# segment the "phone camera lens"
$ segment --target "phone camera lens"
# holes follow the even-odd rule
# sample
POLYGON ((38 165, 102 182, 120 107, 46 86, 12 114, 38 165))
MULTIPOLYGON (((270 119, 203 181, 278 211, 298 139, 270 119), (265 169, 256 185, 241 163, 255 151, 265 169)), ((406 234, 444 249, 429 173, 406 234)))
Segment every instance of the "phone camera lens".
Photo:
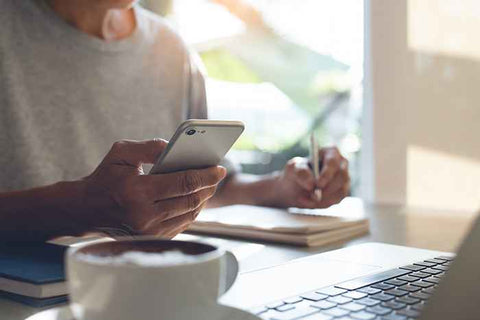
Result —
POLYGON ((195 134, 196 132, 196 130, 194 129, 190 129, 186 131, 186 134, 190 136, 195 134))

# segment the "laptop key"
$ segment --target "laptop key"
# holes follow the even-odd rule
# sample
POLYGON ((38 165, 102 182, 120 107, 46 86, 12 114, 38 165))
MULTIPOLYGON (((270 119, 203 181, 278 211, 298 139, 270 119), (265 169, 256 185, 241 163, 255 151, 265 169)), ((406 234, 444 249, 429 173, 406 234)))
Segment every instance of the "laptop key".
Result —
POLYGON ((384 283, 380 283, 376 284, 371 286, 371 287, 382 290, 387 290, 395 288, 395 286, 393 285, 388 284, 384 283))
POLYGON ((311 304, 311 308, 312 307, 319 309, 326 310, 337 306, 337 304, 335 303, 323 300, 311 304))
POLYGON ((405 296, 403 297, 398 298, 394 301, 401 303, 410 304, 408 305, 414 304, 420 302, 420 299, 414 298, 409 296, 405 296))
POLYGON ((427 273, 432 275, 436 275, 442 273, 442 270, 439 270, 431 268, 427 268, 427 269, 422 270, 422 272, 427 273))
POLYGON ((339 307, 353 312, 357 312, 362 310, 366 308, 366 306, 353 302, 345 304, 339 306, 339 307))
POLYGON ((395 298, 393 297, 395 296, 385 294, 383 293, 377 293, 379 294, 372 295, 371 298, 376 300, 383 301, 389 301, 395 298))
POLYGON ((415 298, 423 300, 427 300, 432 296, 429 294, 420 292, 416 292, 411 294, 408 296, 415 298))
POLYGON ((386 315, 390 313, 391 313, 391 309, 385 308, 381 306, 374 306, 376 307, 371 307, 367 308, 367 311, 375 314, 381 316, 386 315))
POLYGON ((402 315, 392 314, 385 316, 380 319, 383 320, 403 320, 407 319, 407 317, 402 315))
POLYGON ((395 269, 390 270, 366 276, 352 280, 344 282, 340 284, 336 285, 336 287, 349 290, 355 290, 372 285, 373 284, 401 276, 405 275, 411 272, 410 270, 395 269))
POLYGON ((366 306, 374 306, 380 303, 380 301, 379 300, 375 300, 370 298, 365 298, 358 300, 355 302, 366 306))
POLYGON ((441 265, 437 265, 437 266, 432 267, 432 269, 437 270, 444 271, 448 271, 449 267, 448 269, 448 266, 441 265))
POLYGON ((446 273, 445 272, 441 272, 441 273, 435 275, 435 277, 439 278, 444 277, 442 276, 446 273))
MULTIPOLYGON (((364 288, 358 289, 357 291, 367 294, 371 295, 376 294, 381 292, 381 290, 370 287, 366 287, 364 288)), ((417 279, 416 277, 415 279, 417 279)))
POLYGON ((418 272, 411 273, 410 276, 420 278, 425 278, 431 276, 431 274, 430 273, 426 273, 422 271, 418 271, 418 272))
POLYGON ((412 277, 411 275, 404 275, 406 276, 402 276, 398 278, 397 279, 409 282, 417 281, 420 278, 416 277, 412 277))
POLYGON ((401 286, 398 289, 410 292, 415 292, 421 290, 421 288, 410 284, 405 285, 401 286))
POLYGON ((433 283, 421 280, 413 282, 411 284, 418 287, 424 288, 428 288, 434 285, 433 283))
POLYGON ((397 279, 390 279, 392 280, 385 281, 385 283, 396 286, 401 286, 407 284, 407 281, 405 281, 397 279))
POLYGON ((442 264, 445 263, 445 260, 443 260, 434 258, 432 259, 428 259, 424 261, 427 262, 438 264, 442 264))
POLYGON ((314 292, 310 292, 312 293, 302 294, 301 297, 302 298, 313 301, 318 301, 323 300, 329 297, 326 295, 314 292))
POLYGON ((352 300, 353 299, 341 296, 336 296, 328 299, 327 301, 332 302, 339 304, 343 304, 351 302, 352 300))
POLYGON ((284 303, 290 304, 294 304, 302 301, 304 299, 299 296, 293 296, 295 297, 290 297, 283 300, 284 303))
POLYGON ((421 266, 413 264, 411 265, 409 265, 400 267, 400 269, 403 269, 413 271, 419 271, 425 269, 426 267, 421 266))
POLYGON ((277 312, 274 314, 268 317, 272 320, 293 320, 302 318, 312 314, 318 313, 319 311, 318 309, 310 307, 306 308, 296 308, 288 311, 282 312, 277 312))
POLYGON ((428 282, 435 284, 439 284, 441 280, 442 279, 440 279, 436 277, 432 276, 433 277, 425 278, 422 280, 428 282))
POLYGON ((413 318, 416 318, 420 316, 420 313, 418 311, 408 308, 404 308, 406 309, 403 309, 396 311, 396 314, 398 314, 413 318))
POLYGON ((413 305, 411 305, 411 309, 421 312, 423 309, 425 305, 425 303, 423 302, 418 303, 413 305))
MULTIPOLYGON (((305 317, 302 317, 301 320, 329 320, 333 319, 333 317, 329 315, 320 313, 316 313, 305 317)), ((344 318, 342 318, 337 318, 334 320, 340 320, 344 318)), ((349 320, 351 320, 351 318, 346 318, 349 320)))
POLYGON ((436 259, 438 259, 448 261, 453 261, 454 259, 454 257, 444 256, 439 256, 441 257, 436 257, 436 259))
POLYGON ((276 308, 274 309, 281 312, 283 312, 288 311, 294 309, 295 307, 294 305, 286 304, 283 305, 276 308))
POLYGON ((437 265, 439 263, 424 261, 420 262, 413 263, 415 264, 413 265, 417 265, 425 267, 432 267, 437 265))
POLYGON ((392 289, 384 292, 386 294, 391 295, 396 297, 400 297, 408 294, 408 292, 403 290, 397 289, 392 289))
POLYGON ((389 308, 395 310, 401 309, 405 307, 406 305, 406 304, 393 301, 389 301, 387 302, 383 302, 381 305, 387 308, 389 308))
POLYGON ((429 288, 424 289, 421 291, 422 293, 433 294, 435 290, 434 290, 435 288, 434 287, 431 287, 429 288))
POLYGON ((366 297, 369 296, 365 293, 364 293, 357 291, 351 291, 342 295, 342 296, 357 300, 357 299, 361 299, 366 297))
POLYGON ((350 311, 337 307, 335 308, 329 309, 324 311, 323 313, 330 315, 334 317, 340 317, 348 315, 350 312, 350 311))
POLYGON ((347 292, 348 291, 339 287, 328 287, 326 288, 322 288, 322 289, 315 291, 318 293, 330 296, 334 296, 343 294, 347 292))
POLYGON ((349 316, 354 319, 363 320, 371 320, 376 318, 376 315, 368 312, 362 311, 359 312, 351 313, 349 316))

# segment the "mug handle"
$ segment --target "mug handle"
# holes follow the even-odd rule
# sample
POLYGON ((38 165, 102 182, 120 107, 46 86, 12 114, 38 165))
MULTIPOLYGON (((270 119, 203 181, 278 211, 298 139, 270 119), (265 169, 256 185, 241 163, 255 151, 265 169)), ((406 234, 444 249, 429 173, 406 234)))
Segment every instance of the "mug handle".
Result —
POLYGON ((238 261, 234 255, 229 251, 225 251, 224 259, 225 261, 226 271, 224 292, 222 294, 226 292, 231 288, 235 281, 237 277, 239 269, 239 266, 238 261))

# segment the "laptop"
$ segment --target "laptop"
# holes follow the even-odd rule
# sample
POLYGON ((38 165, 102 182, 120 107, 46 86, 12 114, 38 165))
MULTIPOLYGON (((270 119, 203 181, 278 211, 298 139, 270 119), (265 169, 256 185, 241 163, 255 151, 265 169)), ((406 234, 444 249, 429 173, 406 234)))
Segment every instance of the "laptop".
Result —
POLYGON ((263 319, 274 320, 403 320, 418 319, 422 320, 471 319, 480 319, 480 219, 477 218, 456 256, 450 253, 377 243, 368 243, 306 257, 273 267, 240 274, 234 286, 220 299, 221 303, 250 311, 263 319))

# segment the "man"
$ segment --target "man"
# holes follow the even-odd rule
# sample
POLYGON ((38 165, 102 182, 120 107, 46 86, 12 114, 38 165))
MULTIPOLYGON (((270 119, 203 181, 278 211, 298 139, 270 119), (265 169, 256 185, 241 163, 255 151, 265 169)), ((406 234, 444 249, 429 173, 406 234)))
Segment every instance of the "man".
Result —
POLYGON ((327 207, 340 201, 349 191, 348 163, 335 148, 321 149, 320 155, 323 165, 319 181, 315 180, 304 159, 291 159, 283 171, 264 176, 243 175, 231 168, 216 167, 155 176, 143 175, 142 164, 152 163, 165 148, 166 142, 162 140, 122 141, 115 143, 108 154, 101 160, 105 151, 113 142, 125 138, 141 140, 147 137, 169 137, 180 122, 187 118, 206 118, 207 112, 203 78, 182 41, 160 18, 134 4, 135 0, 0 0, 0 123, 1 168, 0 182, 0 236, 4 239, 45 239, 65 235, 77 235, 94 230, 117 230, 171 237, 186 229, 205 205, 217 206, 237 203, 284 207, 293 206, 313 208, 327 207), (317 199, 314 195, 315 186, 323 190, 323 198, 317 199), (88 173, 101 161, 100 165, 86 178, 78 179, 88 173), (216 194, 217 185, 225 178, 216 194))

